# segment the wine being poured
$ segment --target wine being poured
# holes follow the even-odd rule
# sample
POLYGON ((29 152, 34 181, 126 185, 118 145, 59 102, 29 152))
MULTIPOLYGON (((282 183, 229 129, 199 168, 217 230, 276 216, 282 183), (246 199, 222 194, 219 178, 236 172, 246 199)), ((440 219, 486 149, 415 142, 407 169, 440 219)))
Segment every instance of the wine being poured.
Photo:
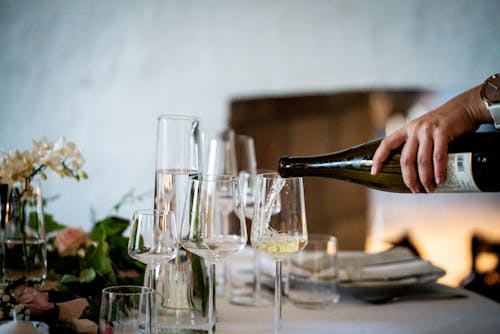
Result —
POLYGON ((276 262, 275 294, 274 309, 274 334, 282 333, 282 308, 281 297, 282 293, 281 282, 281 268, 282 260, 305 247, 307 243, 307 230, 302 178, 280 178, 277 173, 267 173, 258 176, 254 215, 251 230, 251 243, 254 248, 273 256, 276 262), (277 214, 273 216, 273 208, 279 197, 280 209, 277 214))
MULTIPOLYGON (((401 149, 394 150, 385 162, 381 171, 376 175, 371 175, 372 158, 381 140, 376 140, 337 152, 323 155, 303 157, 282 157, 279 162, 279 172, 282 177, 307 176, 325 177, 338 179, 359 184, 379 190, 394 192, 406 193, 411 192, 403 182, 400 165, 401 149)), ((500 132, 495 132, 467 134, 457 139, 450 144, 448 150, 447 180, 436 187, 435 192, 495 192, 500 191, 500 175, 498 171, 500 167, 500 132)))

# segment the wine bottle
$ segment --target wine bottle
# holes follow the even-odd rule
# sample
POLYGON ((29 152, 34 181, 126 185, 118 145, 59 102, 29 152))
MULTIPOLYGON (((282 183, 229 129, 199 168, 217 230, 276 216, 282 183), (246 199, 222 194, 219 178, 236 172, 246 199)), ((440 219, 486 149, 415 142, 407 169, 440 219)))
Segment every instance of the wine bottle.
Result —
MULTIPOLYGON (((379 139, 337 152, 318 156, 282 157, 279 161, 279 174, 283 177, 312 176, 333 178, 355 183, 379 190, 393 192, 406 193, 410 191, 403 182, 400 164, 401 148, 394 150, 386 160, 378 175, 371 175, 372 158, 381 140, 379 139)), ((477 132, 464 135, 450 143, 448 150, 447 180, 436 187, 435 192, 495 192, 500 191, 500 132, 487 132, 481 133, 477 132)))

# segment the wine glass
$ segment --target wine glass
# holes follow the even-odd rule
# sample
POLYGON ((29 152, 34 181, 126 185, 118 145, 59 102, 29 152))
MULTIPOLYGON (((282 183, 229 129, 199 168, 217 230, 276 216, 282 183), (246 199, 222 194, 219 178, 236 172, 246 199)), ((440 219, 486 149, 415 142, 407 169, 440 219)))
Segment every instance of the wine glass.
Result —
POLYGON ((130 236, 128 244, 128 252, 131 257, 141 262, 146 264, 149 271, 147 286, 156 290, 156 280, 155 273, 160 265, 173 259, 177 255, 178 249, 178 245, 176 227, 175 213, 171 211, 161 210, 136 210, 131 220, 130 236))
POLYGON ((245 135, 236 135, 235 138, 236 167, 237 173, 239 177, 245 216, 251 220, 253 216, 253 210, 255 198, 255 188, 257 172, 257 166, 254 142, 252 137, 245 135))
POLYGON ((180 242, 185 249, 205 259, 209 265, 209 284, 208 317, 209 321, 208 332, 212 333, 213 319, 213 302, 214 274, 216 262, 235 253, 243 248, 247 241, 247 235, 238 178, 233 176, 220 176, 198 175, 190 178, 188 190, 189 196, 185 204, 182 221, 180 242))
MULTIPOLYGON (((211 136, 208 141, 207 155, 207 163, 204 170, 207 175, 227 175, 238 176, 238 164, 236 148, 236 136, 234 130, 230 129, 226 129, 221 132, 211 136)), ((216 290, 218 295, 225 295, 229 290, 227 286, 229 283, 229 272, 226 261, 220 265, 222 266, 217 268, 217 272, 221 269, 220 274, 218 274, 217 285, 216 290)), ((226 208, 223 212, 225 218, 229 213, 229 208, 226 208)))
MULTIPOLYGON (((258 251, 254 251, 252 264, 253 268, 253 280, 252 291, 249 293, 231 296, 230 302, 240 305, 257 306, 269 306, 271 303, 271 299, 263 295, 261 287, 261 260, 262 254, 258 251)), ((250 220, 253 220, 254 206, 256 198, 257 182, 257 178, 258 174, 271 173, 275 173, 274 171, 261 169, 244 169, 239 172, 240 185, 242 190, 242 194, 244 206, 245 217, 250 220)), ((278 197, 272 207, 272 216, 280 212, 280 201, 278 197)))
POLYGON ((227 129, 219 133, 210 137, 208 141, 207 154, 207 163, 204 169, 204 172, 209 175, 230 175, 237 176, 238 172, 237 168, 237 164, 235 138, 235 132, 231 129, 227 129))
POLYGON ((304 248, 307 243, 307 231, 303 185, 302 178, 282 178, 276 173, 258 174, 256 199, 253 219, 251 229, 251 244, 257 250, 272 255, 276 263, 275 293, 274 306, 274 334, 282 333, 282 289, 281 285, 282 279, 282 261, 292 254, 304 248), (273 215, 273 206, 278 198, 280 202, 280 208, 279 213, 273 215))

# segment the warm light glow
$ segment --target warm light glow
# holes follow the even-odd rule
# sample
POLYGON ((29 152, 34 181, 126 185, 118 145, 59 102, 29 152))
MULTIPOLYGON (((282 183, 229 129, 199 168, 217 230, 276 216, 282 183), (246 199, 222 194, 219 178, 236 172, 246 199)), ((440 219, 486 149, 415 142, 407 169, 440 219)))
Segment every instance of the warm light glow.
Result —
MULTIPOLYGON (((488 239, 500 242, 500 217, 499 194, 421 194, 417 195, 405 194, 394 194, 372 191, 370 201, 370 219, 366 247, 366 251, 379 251, 389 248, 392 241, 399 240, 406 232, 423 258, 446 270, 446 274, 439 282, 457 287, 461 280, 466 277, 471 269, 471 238, 474 233, 479 233, 488 237, 488 239)), ((477 262, 479 271, 490 269, 496 265, 496 258, 484 254, 477 262)))

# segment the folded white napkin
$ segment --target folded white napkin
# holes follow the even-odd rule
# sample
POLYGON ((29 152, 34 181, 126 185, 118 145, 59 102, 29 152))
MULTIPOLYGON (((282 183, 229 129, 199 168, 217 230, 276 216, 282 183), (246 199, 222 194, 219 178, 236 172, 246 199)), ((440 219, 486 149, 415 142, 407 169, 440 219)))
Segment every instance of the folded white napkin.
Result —
MULTIPOLYGON (((375 253, 368 253, 360 251, 340 251, 338 254, 338 276, 341 283, 373 281, 386 281, 403 279, 413 277, 418 277, 433 274, 444 274, 443 270, 435 266, 430 262, 417 257, 406 248, 402 247, 396 247, 386 251, 375 253)), ((307 263, 303 263, 299 266, 293 265, 293 256, 289 259, 289 263, 284 262, 284 277, 288 272, 295 275, 304 276, 312 275, 307 263)), ((275 273, 274 261, 270 258, 264 258, 261 264, 264 274, 274 277, 275 273)), ((315 277, 330 277, 334 275, 333 268, 327 268, 319 273, 315 273, 315 277)), ((318 261, 318 259, 311 257, 310 261, 318 261)))
POLYGON ((431 262, 421 259, 413 255, 407 248, 397 247, 386 251, 378 253, 348 252, 343 254, 339 252, 339 274, 340 280, 344 282, 363 281, 393 280, 416 276, 421 276, 443 271, 439 268, 435 267, 431 262))

